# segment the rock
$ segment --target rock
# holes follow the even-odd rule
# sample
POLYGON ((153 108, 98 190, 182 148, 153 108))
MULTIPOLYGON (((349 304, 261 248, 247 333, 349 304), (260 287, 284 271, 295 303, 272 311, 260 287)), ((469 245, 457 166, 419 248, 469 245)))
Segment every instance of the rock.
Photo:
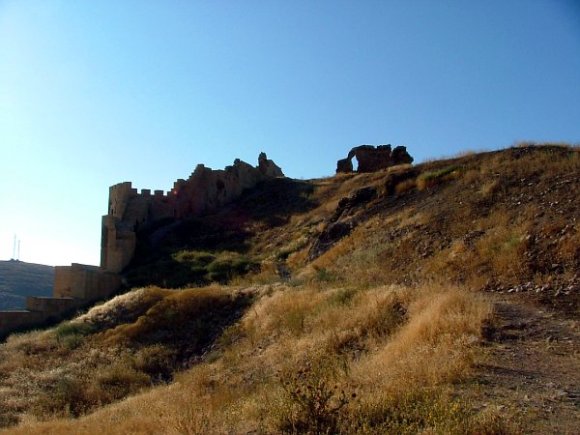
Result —
POLYGON ((318 257, 331 248, 337 241, 350 234, 354 226, 352 222, 335 222, 328 225, 319 236, 310 249, 308 257, 310 261, 311 261, 318 257))
POLYGON ((270 177, 285 177, 280 167, 277 166, 272 160, 268 159, 266 154, 263 152, 261 152, 258 158, 258 169, 263 176, 270 177))

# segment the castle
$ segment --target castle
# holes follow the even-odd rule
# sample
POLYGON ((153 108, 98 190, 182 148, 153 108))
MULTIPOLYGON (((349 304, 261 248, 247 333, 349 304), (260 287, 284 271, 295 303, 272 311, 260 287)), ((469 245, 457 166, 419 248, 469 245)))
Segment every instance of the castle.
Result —
POLYGON ((256 167, 237 159, 223 170, 213 170, 200 163, 187 180, 179 178, 167 194, 160 190, 151 191, 145 188, 139 192, 133 187, 131 182, 123 182, 110 187, 107 215, 102 217, 102 233, 100 267, 74 263, 69 266, 56 266, 55 271, 53 297, 27 297, 26 310, 0 311, 0 336, 4 336, 12 331, 28 328, 59 319, 91 303, 108 297, 122 286, 121 274, 131 261, 135 252, 138 231, 165 220, 180 220, 204 214, 215 210, 240 196, 244 190, 252 188, 265 179, 284 176, 281 170, 265 153, 260 153, 256 167))

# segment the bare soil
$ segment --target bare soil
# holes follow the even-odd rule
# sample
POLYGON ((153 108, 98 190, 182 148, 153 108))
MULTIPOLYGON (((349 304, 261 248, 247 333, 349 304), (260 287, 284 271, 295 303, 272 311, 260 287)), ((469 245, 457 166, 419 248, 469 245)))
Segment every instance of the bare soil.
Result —
POLYGON ((515 417, 525 433, 550 434, 577 434, 580 430, 580 323, 578 319, 530 301, 527 295, 505 295, 494 295, 494 317, 484 332, 487 337, 484 354, 478 360, 476 366, 475 386, 468 395, 473 394, 478 407, 496 406, 515 417))

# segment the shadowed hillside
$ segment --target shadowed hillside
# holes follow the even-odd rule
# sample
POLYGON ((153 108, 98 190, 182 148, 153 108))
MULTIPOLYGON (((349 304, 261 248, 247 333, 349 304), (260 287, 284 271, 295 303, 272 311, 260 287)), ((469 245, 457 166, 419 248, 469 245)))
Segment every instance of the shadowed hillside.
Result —
POLYGON ((26 296, 51 296, 54 277, 54 267, 11 260, 9 261, 0 261, 0 310, 24 309, 26 296))
POLYGON ((572 146, 519 146, 495 152, 464 155, 417 165, 400 165, 375 173, 341 175, 308 181, 281 179, 265 181, 216 213, 181 222, 166 222, 139 234, 137 254, 124 276, 133 289, 55 328, 10 337, 0 348, 0 423, 11 433, 269 433, 346 434, 409 433, 465 434, 574 433, 579 425, 580 341, 578 301, 580 290, 580 150, 572 146))

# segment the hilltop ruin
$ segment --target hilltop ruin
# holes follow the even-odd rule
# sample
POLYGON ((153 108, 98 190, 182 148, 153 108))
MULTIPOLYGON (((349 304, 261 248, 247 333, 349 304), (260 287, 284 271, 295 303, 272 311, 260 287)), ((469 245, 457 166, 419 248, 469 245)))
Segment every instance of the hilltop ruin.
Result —
POLYGON ((254 186, 265 179, 284 176, 283 172, 273 161, 268 159, 265 153, 261 153, 258 159, 258 166, 254 167, 238 159, 234 163, 223 170, 213 170, 200 163, 187 180, 178 179, 171 190, 166 193, 160 190, 154 190, 153 195, 149 189, 144 189, 139 193, 130 182, 121 183, 110 187, 108 213, 102 221, 101 266, 103 270, 119 273, 127 266, 133 257, 136 244, 136 232, 154 223, 167 219, 185 219, 216 210, 240 196, 243 191, 254 186))
POLYGON ((267 179, 285 176, 282 171, 265 153, 260 153, 256 167, 237 159, 223 170, 214 170, 199 163, 187 180, 179 178, 168 193, 158 190, 142 189, 139 193, 129 181, 110 186, 107 214, 102 218, 102 230, 100 267, 74 263, 69 266, 56 266, 55 271, 53 297, 27 297, 27 310, 20 310, 0 312, 0 337, 12 331, 37 325, 60 318, 92 302, 106 298, 122 286, 121 272, 129 265, 135 253, 138 231, 165 220, 181 220, 201 215, 215 210, 237 198, 246 190, 267 179))
POLYGON ((338 160, 336 173, 350 173, 355 172, 353 164, 353 157, 357 160, 358 165, 356 172, 360 173, 367 172, 375 172, 395 165, 412 163, 413 159, 408 153, 405 146, 398 146, 393 149, 390 145, 380 145, 376 147, 371 145, 362 145, 352 148, 345 159, 338 160))

